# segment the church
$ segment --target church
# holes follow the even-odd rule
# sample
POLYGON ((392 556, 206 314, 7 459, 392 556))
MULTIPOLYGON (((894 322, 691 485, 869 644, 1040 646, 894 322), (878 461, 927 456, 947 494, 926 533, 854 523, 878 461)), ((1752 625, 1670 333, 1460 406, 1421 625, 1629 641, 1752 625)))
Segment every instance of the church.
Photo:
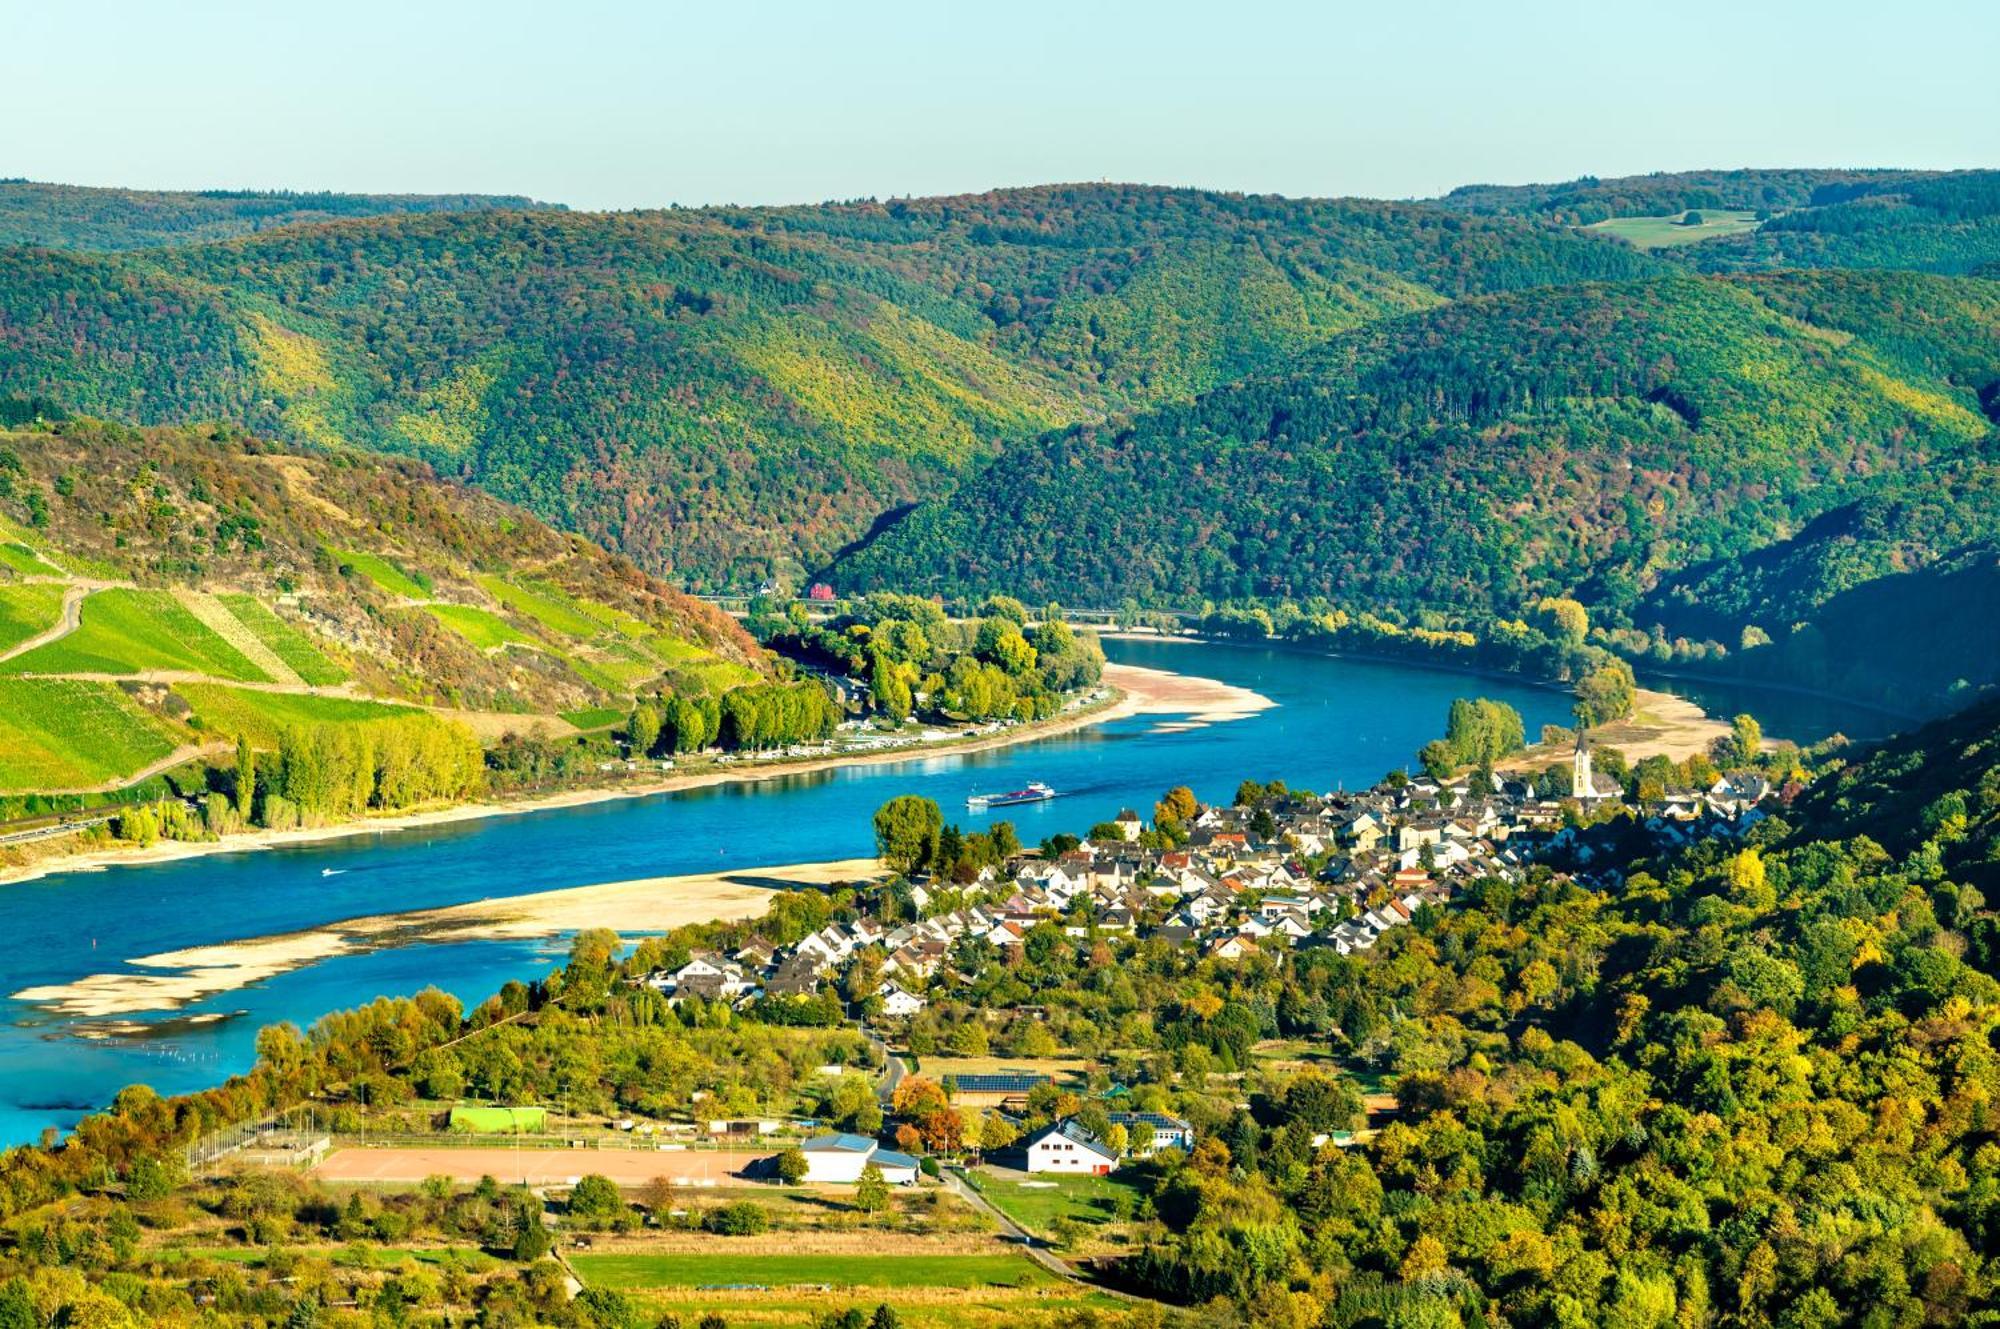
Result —
POLYGON ((1617 796, 1620 791, 1608 780, 1599 780, 1592 768, 1591 751, 1584 731, 1579 728, 1572 757, 1572 780, 1571 797, 1586 802, 1617 796))

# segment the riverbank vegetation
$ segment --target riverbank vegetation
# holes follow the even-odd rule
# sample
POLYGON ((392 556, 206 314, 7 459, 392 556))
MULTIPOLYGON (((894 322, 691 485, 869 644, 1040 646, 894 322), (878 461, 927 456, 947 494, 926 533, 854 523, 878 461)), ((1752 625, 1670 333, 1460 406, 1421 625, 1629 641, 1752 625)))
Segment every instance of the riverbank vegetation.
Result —
POLYGON ((973 618, 955 622, 938 602, 884 591, 840 604, 831 618, 814 622, 807 602, 795 602, 784 616, 767 605, 756 606, 747 626, 769 647, 835 679, 862 712, 897 724, 912 718, 936 722, 1046 719, 1056 714, 1067 700, 1097 685, 1105 659, 1093 634, 1074 631, 1054 604, 1032 614, 1019 600, 997 596, 980 604, 973 618))

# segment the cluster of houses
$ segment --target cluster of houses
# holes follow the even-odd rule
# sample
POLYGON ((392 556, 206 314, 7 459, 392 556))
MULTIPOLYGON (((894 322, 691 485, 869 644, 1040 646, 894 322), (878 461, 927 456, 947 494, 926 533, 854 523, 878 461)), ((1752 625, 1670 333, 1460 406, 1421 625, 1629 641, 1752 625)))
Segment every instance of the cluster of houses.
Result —
MULTIPOLYGON (((993 1162, 1033 1174, 1108 1175, 1122 1164, 1125 1155, 1146 1156, 1166 1149, 1191 1150, 1194 1140, 1193 1126, 1178 1117, 1156 1112, 1116 1112, 1109 1114, 1110 1123, 1127 1131, 1127 1142, 1123 1151, 1071 1116, 1034 1130, 990 1157, 993 1162)), ((798 1146, 806 1162, 805 1182, 820 1184, 850 1184, 859 1180, 864 1170, 872 1163, 888 1185, 913 1185, 922 1169, 918 1158, 887 1148, 872 1137, 849 1133, 829 1133, 807 1139, 798 1146)), ((763 1171, 772 1171, 777 1158, 765 1159, 763 1171)))
MULTIPOLYGON (((879 948, 879 1010, 890 1019, 912 1018, 954 980, 953 959, 968 939, 1000 950, 1023 945, 1030 930, 1048 922, 1072 936, 1129 936, 1196 948, 1208 958, 1236 963, 1264 951, 1326 945, 1344 954, 1367 951, 1385 934, 1480 878, 1517 879, 1535 861, 1553 862, 1584 875, 1599 847, 1591 827, 1574 825, 1566 810, 1619 796, 1591 767, 1589 749, 1578 745, 1568 800, 1540 796, 1524 781, 1496 776, 1386 783, 1362 792, 1280 798, 1261 807, 1204 807, 1186 827, 1186 842, 1169 848, 1140 844, 1144 821, 1128 809, 1113 822, 1117 835, 1085 842, 1054 859, 1024 854, 1002 869, 984 868, 970 885, 917 880, 909 890, 919 918, 894 924, 866 916, 831 924, 782 951, 754 938, 727 955, 704 953, 644 980, 671 997, 746 1004, 759 998, 810 995, 868 948, 879 948)), ((1618 825, 1620 835, 1650 835, 1662 849, 1710 835, 1738 836, 1764 815, 1759 806, 1775 792, 1761 776, 1741 774, 1719 779, 1709 791, 1671 795, 1618 825)))
MULTIPOLYGON (((1494 777, 1388 782, 1363 792, 1281 797, 1258 807, 1205 807, 1186 825, 1186 840, 1170 848, 1141 844, 1144 822, 1128 809, 1097 837, 1053 859, 1024 854, 1000 870, 984 869, 970 885, 917 880, 909 892, 919 920, 893 924, 868 916, 831 924, 782 951, 754 938, 729 955, 702 954, 645 980, 676 1000, 690 996, 740 1003, 769 996, 811 995, 865 949, 878 948, 879 1011, 893 1020, 917 1016, 933 994, 951 990, 967 939, 1000 949, 1025 945, 1029 931, 1047 924, 1074 936, 1123 935, 1197 949, 1207 958, 1232 963, 1275 949, 1324 945, 1345 954, 1367 951, 1385 934, 1480 878, 1517 879, 1536 861, 1556 863, 1587 881, 1593 856, 1611 861, 1606 836, 1646 836, 1661 850, 1708 836, 1738 837, 1764 816, 1762 805, 1779 792, 1755 773, 1724 776, 1705 792, 1672 794, 1614 823, 1581 824, 1568 812, 1620 796, 1592 767, 1588 748, 1579 744, 1571 762, 1569 798, 1544 797, 1523 781, 1494 777)), ((993 1160, 1032 1173, 1107 1173, 1119 1166, 1121 1151, 1072 1116, 1028 1132, 993 1160)), ((805 1143, 810 1181, 853 1180, 871 1160, 891 1183, 915 1180, 918 1162, 863 1137, 830 1134, 805 1143)), ((1194 1146, 1190 1124, 1164 1113, 1112 1113, 1108 1119, 1126 1131, 1125 1152, 1137 1155, 1194 1146)), ((961 1103, 1016 1112, 1046 1075, 1024 1071, 965 1077, 951 1086, 961 1103)))

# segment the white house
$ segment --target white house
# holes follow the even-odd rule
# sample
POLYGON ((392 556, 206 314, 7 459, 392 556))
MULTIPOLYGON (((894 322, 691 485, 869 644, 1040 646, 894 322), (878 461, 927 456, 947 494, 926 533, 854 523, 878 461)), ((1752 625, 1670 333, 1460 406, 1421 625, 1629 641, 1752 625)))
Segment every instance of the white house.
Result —
POLYGON ((1024 1170, 1030 1173, 1077 1173, 1103 1175, 1112 1171, 1119 1162, 1117 1152, 1073 1119, 1066 1119, 1031 1134, 1015 1147, 1022 1157, 1024 1170))
POLYGON ((896 1186, 914 1184, 918 1173, 919 1162, 908 1155, 882 1148, 877 1140, 856 1134, 840 1133, 813 1137, 799 1146, 807 1162, 806 1181, 816 1183, 851 1184, 859 1180, 866 1166, 872 1162, 880 1169, 885 1181, 896 1186))
POLYGON ((1109 1115, 1110 1123, 1126 1127, 1131 1152, 1142 1155, 1154 1153, 1162 1149, 1171 1148, 1187 1151, 1193 1146, 1194 1132, 1189 1122, 1167 1114, 1152 1112, 1114 1112, 1109 1115))
POLYGON ((886 981, 878 988, 877 993, 882 999, 884 1014, 892 1018, 909 1018, 921 1012, 927 1004, 924 998, 906 990, 893 981, 886 981))

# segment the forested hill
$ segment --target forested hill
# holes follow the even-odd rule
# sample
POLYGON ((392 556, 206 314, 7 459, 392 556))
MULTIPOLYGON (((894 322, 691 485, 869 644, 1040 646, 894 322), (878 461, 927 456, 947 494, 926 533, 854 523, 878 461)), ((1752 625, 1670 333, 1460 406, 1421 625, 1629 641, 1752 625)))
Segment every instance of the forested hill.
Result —
POLYGON ((1669 172, 1614 178, 1585 177, 1567 182, 1511 186, 1480 184, 1457 187, 1437 200, 1441 206, 1478 215, 1530 216, 1585 226, 1615 218, 1679 213, 1690 209, 1759 210, 1778 211, 1843 202, 1854 197, 1897 188, 1909 182, 1935 179, 1942 173, 1889 169, 1800 169, 1784 168, 1669 172))
POLYGON ((285 725, 361 723, 428 710, 466 721, 481 738, 596 727, 625 714, 640 691, 665 686, 700 696, 763 677, 767 658, 728 616, 652 580, 628 562, 481 493, 437 479, 422 462, 360 455, 305 456, 233 431, 141 430, 86 419, 0 434, 0 805, 10 793, 115 789, 148 768, 242 734, 268 748, 285 725))
POLYGON ((1470 300, 1347 333, 1289 367, 1114 426, 1082 425, 1011 451, 949 500, 922 506, 834 568, 840 586, 971 591, 1003 586, 1031 596, 1091 604, 1325 597, 1358 608, 1425 608, 1508 617, 1542 593, 1578 593, 1608 621, 1627 620, 1658 578, 1691 564, 1731 559, 1790 537, 1815 516, 1872 495, 1905 495, 1953 514, 1917 535, 1866 531, 1842 558, 1875 566, 1789 588, 1769 602, 1715 592, 1722 621, 1707 626, 1732 644, 1750 623, 1775 633, 1854 583, 1946 552, 1927 542, 1992 534, 1993 385, 2000 382, 2000 284, 1899 273, 1835 273, 1723 281, 1689 278, 1556 288, 1470 300))
POLYGON ((248 190, 161 191, 75 186, 14 179, 0 181, 0 245, 35 245, 53 248, 116 251, 221 240, 279 226, 390 214, 464 211, 495 208, 534 209, 557 207, 520 196, 464 195, 384 195, 248 190))
POLYGON ((1922 178, 1849 191, 1825 205, 1778 214, 1747 234, 1720 237, 1677 251, 1677 257, 1705 271, 1723 272, 1802 268, 1894 268, 2000 276, 2000 171, 1977 171, 1922 178))
POLYGON ((1475 293, 1655 272, 1658 262, 1612 240, 1546 224, 1399 204, 1300 201, 1121 186, 1073 186, 919 202, 609 215, 492 212, 403 216, 282 230, 228 243, 112 256, 0 250, 0 397, 43 398, 72 411, 139 420, 236 419, 299 441, 411 453, 695 586, 744 586, 821 561, 891 508, 941 492, 1005 445, 1072 423, 1179 399, 1255 371, 1357 325, 1475 293))
POLYGON ((1659 250, 1662 256, 1703 272, 1765 271, 1792 268, 1893 268, 1950 273, 2000 273, 2000 171, 1925 172, 1894 170, 1742 170, 1681 172, 1614 179, 1587 178, 1554 185, 1460 187, 1437 201, 1441 207, 1481 216, 1519 216, 1582 226, 1659 250))

